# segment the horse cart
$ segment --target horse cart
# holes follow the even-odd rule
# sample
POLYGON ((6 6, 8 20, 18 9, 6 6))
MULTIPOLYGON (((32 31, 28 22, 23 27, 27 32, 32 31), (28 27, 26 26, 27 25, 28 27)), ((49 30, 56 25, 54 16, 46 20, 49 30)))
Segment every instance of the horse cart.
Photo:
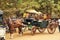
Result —
POLYGON ((25 19, 23 23, 27 25, 29 30, 31 30, 31 33, 34 34, 35 34, 37 28, 39 32, 43 33, 45 30, 46 28, 48 32, 48 33, 53 34, 55 31, 57 26, 57 22, 53 19, 52 21, 52 18, 48 19, 43 19, 43 15, 41 19, 40 16, 41 18, 41 14, 38 14, 38 12, 30 12, 29 10, 28 14, 31 15, 32 13, 33 17, 31 16, 30 16, 26 18, 25 19), (36 15, 36 16, 35 17, 35 15, 36 15), (31 18, 30 19, 30 17, 31 17, 31 18))
POLYGON ((3 24, 3 11, 0 10, 0 40, 5 40, 5 35, 6 29, 4 25, 3 24))

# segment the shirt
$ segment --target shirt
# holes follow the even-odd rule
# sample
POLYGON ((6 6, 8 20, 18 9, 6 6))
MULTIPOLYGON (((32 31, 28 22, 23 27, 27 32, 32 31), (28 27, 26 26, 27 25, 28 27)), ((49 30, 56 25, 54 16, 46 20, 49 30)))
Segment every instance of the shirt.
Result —
POLYGON ((60 26, 60 19, 58 19, 59 24, 60 26))

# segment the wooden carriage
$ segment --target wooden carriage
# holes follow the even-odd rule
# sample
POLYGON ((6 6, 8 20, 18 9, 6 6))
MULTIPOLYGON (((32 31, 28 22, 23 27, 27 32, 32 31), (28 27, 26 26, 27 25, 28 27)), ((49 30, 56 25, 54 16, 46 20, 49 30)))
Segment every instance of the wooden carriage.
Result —
MULTIPOLYGON (((36 29, 40 30, 38 31, 42 33, 46 30, 44 29, 47 29, 48 33, 53 34, 55 32, 57 25, 58 24, 53 24, 52 21, 50 25, 49 20, 53 18, 50 18, 50 15, 46 15, 47 14, 43 15, 42 19, 44 20, 42 22, 38 22, 38 19, 35 21, 32 19, 32 20, 29 18, 25 20, 25 24, 26 22, 29 28, 30 27, 32 31, 32 33, 33 35, 36 31, 36 29), (45 16, 45 19, 44 17, 45 16), (50 26, 51 25, 53 26, 50 26), (33 27, 34 26, 36 27, 33 27)), ((28 11, 29 14, 30 12, 33 16, 33 14, 37 15, 41 15, 37 13, 39 12, 34 11, 36 12, 28 11)), ((35 17, 38 18, 39 16, 35 17)), ((54 22, 55 22, 55 21, 54 20, 54 22)))

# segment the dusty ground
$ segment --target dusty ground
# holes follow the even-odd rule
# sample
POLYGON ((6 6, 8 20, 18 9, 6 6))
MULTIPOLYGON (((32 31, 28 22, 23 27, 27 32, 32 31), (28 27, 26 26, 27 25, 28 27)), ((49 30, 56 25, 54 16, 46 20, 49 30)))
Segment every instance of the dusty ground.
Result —
POLYGON ((60 33, 58 32, 58 28, 54 34, 49 34, 47 31, 47 30, 43 33, 36 32, 36 33, 33 37, 30 32, 31 31, 24 32, 24 35, 23 36, 19 35, 17 34, 19 33, 16 33, 14 34, 14 38, 12 39, 10 39, 9 34, 6 34, 6 40, 60 40, 60 33))

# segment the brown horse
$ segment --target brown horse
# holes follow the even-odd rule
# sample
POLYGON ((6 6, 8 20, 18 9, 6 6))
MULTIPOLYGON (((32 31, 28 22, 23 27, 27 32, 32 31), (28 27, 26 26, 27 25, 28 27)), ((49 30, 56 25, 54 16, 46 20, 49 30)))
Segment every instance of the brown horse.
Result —
POLYGON ((7 21, 5 22, 8 24, 10 35, 11 38, 13 38, 13 34, 15 30, 15 28, 18 28, 19 35, 21 32, 23 34, 22 30, 23 24, 21 20, 22 19, 17 19, 14 21, 9 17, 7 21))

